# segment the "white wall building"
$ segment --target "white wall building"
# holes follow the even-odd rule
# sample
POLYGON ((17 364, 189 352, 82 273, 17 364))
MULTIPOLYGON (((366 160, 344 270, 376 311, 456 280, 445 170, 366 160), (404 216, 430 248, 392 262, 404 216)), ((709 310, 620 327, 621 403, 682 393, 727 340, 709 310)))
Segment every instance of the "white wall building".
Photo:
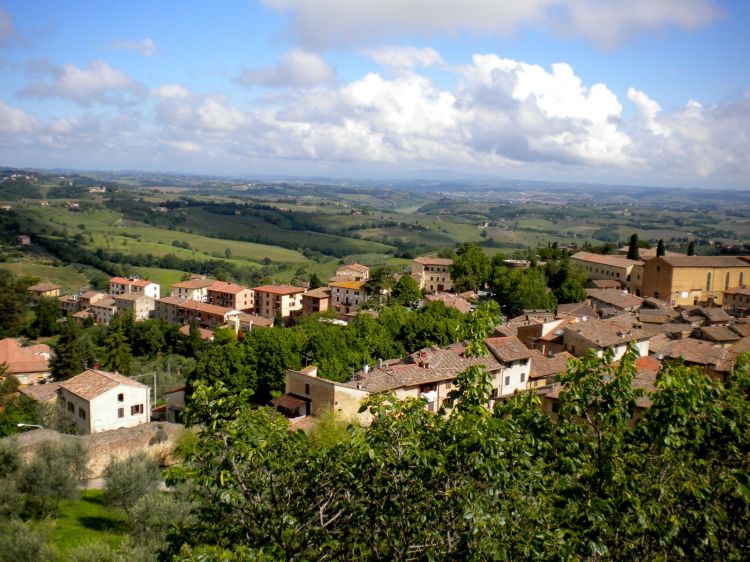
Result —
POLYGON ((62 383, 58 391, 57 407, 74 422, 80 434, 87 434, 122 428, 133 427, 150 421, 150 387, 119 374, 90 369, 62 383))

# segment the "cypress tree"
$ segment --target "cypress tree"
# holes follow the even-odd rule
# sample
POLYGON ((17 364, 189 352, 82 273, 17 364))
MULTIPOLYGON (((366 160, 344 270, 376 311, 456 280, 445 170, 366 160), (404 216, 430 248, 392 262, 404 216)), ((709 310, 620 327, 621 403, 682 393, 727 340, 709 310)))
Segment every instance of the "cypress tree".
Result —
POLYGON ((635 233, 633 233, 630 238, 629 246, 628 251, 627 258, 631 260, 640 260, 639 253, 639 246, 638 235, 635 233))
POLYGON ((662 256, 664 256, 666 251, 664 243, 662 239, 659 239, 656 254, 657 257, 662 256))
POLYGON ((695 254, 695 243, 694 241, 690 241, 687 250, 687 255, 690 256, 694 256, 695 254))

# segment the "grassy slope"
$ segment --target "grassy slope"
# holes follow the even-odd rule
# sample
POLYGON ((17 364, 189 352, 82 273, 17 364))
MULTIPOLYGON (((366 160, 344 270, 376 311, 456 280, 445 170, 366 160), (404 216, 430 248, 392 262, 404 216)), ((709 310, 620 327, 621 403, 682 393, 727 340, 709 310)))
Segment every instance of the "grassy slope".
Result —
POLYGON ((36 277, 43 281, 48 281, 62 286, 63 292, 72 293, 89 285, 89 281, 86 277, 71 266, 58 267, 31 262, 22 261, 13 263, 0 263, 0 268, 8 270, 18 276, 31 276, 36 277))

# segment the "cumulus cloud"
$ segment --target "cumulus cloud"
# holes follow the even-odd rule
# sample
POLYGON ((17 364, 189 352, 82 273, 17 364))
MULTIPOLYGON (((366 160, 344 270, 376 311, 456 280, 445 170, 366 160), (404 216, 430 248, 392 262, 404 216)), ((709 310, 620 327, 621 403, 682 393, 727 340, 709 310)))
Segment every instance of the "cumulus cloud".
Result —
POLYGON ((113 42, 113 48, 136 51, 147 57, 157 56, 160 52, 154 41, 149 38, 145 38, 139 41, 131 41, 123 40, 113 42))
POLYGON ((21 109, 6 104, 0 100, 0 133, 7 134, 21 134, 33 132, 37 129, 38 125, 36 118, 21 109))
POLYGON ((91 62, 87 68, 80 68, 73 64, 68 64, 58 67, 45 61, 38 62, 33 69, 43 77, 22 90, 21 94, 25 96, 44 98, 51 97, 58 97, 70 100, 80 105, 86 106, 94 102, 113 104, 120 104, 126 101, 124 94, 136 95, 142 91, 142 86, 126 74, 113 68, 104 61, 96 60, 91 62))
POLYGON ((382 66, 400 68, 428 67, 443 64, 442 56, 435 49, 429 48, 406 47, 390 46, 368 49, 363 50, 363 54, 382 66))
POLYGON ((335 78, 336 73, 334 68, 326 62, 324 58, 318 54, 300 49, 294 49, 282 55, 277 64, 273 66, 264 68, 247 69, 241 72, 234 81, 243 85, 258 85, 274 87, 305 87, 314 86, 324 83, 332 82, 335 78))
POLYGON ((382 39, 422 34, 470 32, 491 35, 507 35, 523 27, 534 27, 585 38, 610 47, 634 34, 674 26, 689 28, 706 25, 721 15, 713 0, 523 0, 464 0, 460 3, 453 0, 381 0, 374 2, 367 0, 262 0, 266 5, 276 10, 289 13, 291 22, 290 32, 307 45, 359 44, 382 39))

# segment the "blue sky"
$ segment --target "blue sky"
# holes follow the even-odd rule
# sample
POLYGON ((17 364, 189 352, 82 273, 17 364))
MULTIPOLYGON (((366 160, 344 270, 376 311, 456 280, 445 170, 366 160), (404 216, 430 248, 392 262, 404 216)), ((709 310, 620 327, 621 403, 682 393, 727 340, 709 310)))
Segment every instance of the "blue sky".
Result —
POLYGON ((701 0, 345 0, 176 1, 111 3, 0 0, 0 164, 15 166, 127 169, 237 175, 320 175, 377 178, 440 170, 516 178, 680 186, 750 188, 750 33, 750 2, 701 0))

